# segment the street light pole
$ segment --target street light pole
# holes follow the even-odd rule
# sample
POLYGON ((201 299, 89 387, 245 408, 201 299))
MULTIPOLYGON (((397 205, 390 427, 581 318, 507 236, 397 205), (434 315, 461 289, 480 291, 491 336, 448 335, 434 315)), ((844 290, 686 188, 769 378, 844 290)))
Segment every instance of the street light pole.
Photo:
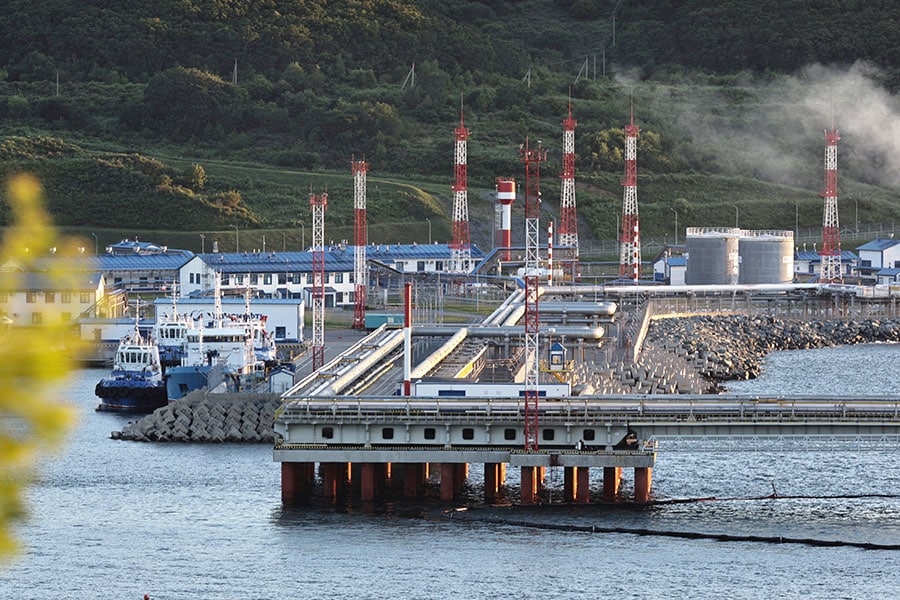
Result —
POLYGON ((236 232, 236 253, 240 253, 239 246, 239 230, 237 225, 232 225, 236 232))
POLYGON ((799 205, 797 201, 795 201, 795 243, 799 236, 799 205))
POLYGON ((674 221, 675 226, 674 245, 678 246, 678 214, 677 210, 671 207, 670 206, 670 210, 674 213, 675 217, 675 223, 674 221))
POLYGON ((431 245, 432 241, 432 228, 430 219, 428 217, 424 217, 427 222, 428 226, 428 244, 431 245))
POLYGON ((735 214, 735 228, 739 228, 739 207, 736 205, 732 205, 735 209, 736 213, 735 214))
POLYGON ((97 236, 95 233, 91 232, 91 236, 95 239, 95 255, 99 255, 99 244, 97 236))
POLYGON ((306 249, 305 242, 305 226, 303 222, 302 221, 298 221, 298 222, 302 229, 301 250, 302 251, 306 249))
POLYGON ((205 254, 205 234, 200 234, 201 242, 201 254, 205 254))
POLYGON ((856 233, 859 233, 859 216, 858 199, 854 199, 856 212, 855 214, 856 218, 855 221, 855 225, 856 233))

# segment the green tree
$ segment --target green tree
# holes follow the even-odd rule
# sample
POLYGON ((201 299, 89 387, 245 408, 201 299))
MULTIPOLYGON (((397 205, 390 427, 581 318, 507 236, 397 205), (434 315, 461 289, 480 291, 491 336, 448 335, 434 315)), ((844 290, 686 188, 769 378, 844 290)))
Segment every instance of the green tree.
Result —
POLYGON ((201 192, 207 182, 207 176, 204 168, 199 164, 194 163, 188 166, 183 173, 183 182, 185 186, 196 192, 201 192))

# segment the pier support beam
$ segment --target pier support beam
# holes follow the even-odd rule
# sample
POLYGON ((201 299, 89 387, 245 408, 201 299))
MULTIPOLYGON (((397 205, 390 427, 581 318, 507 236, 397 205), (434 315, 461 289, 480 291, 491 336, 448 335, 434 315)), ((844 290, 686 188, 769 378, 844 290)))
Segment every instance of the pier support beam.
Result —
POLYGON ((602 498, 604 502, 615 502, 618 498, 619 489, 621 480, 621 467, 604 467, 603 474, 603 494, 602 498))
POLYGON ((486 503, 493 503, 496 499, 501 484, 500 479, 500 463, 486 463, 484 466, 484 498, 486 503))
POLYGON ((417 497, 422 486, 425 480, 425 475, 427 471, 427 465, 419 463, 411 463, 403 465, 403 495, 407 498, 413 498, 417 497))
POLYGON ((536 504, 538 497, 538 471, 539 467, 521 467, 520 503, 524 505, 536 504))
POLYGON ((451 463, 441 463, 441 469, 440 492, 440 497, 442 501, 452 501, 456 491, 457 486, 456 479, 456 475, 458 471, 458 465, 451 463))
POLYGON ((281 462, 282 484, 281 488, 283 501, 290 501, 297 500, 303 493, 314 478, 314 464, 306 462, 297 463, 287 462, 281 462))
POLYGON ((576 467, 575 503, 590 503, 590 492, 589 467, 576 467))
POLYGON ((635 486, 634 498, 635 502, 642 503, 649 502, 652 482, 652 469, 649 467, 635 467, 635 486))
POLYGON ((576 483, 575 479, 576 467, 564 467, 564 481, 563 502, 572 502, 575 498, 576 483))
POLYGON ((360 471, 360 490, 361 500, 364 502, 373 502, 375 497, 376 464, 372 463, 362 463, 360 471))
POLYGON ((323 489, 325 497, 330 498, 335 498, 349 478, 350 467, 349 463, 321 463, 320 470, 323 481, 323 489))

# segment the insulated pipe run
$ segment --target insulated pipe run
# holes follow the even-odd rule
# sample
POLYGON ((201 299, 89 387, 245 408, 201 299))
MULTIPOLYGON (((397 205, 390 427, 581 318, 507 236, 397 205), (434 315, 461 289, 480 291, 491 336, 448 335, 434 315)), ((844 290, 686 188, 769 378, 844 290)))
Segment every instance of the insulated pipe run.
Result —
MULTIPOLYGON (((460 345, 466 338, 468 334, 468 330, 464 328, 457 331, 438 349, 419 363, 411 374, 410 379, 414 378, 418 379, 425 376, 460 345)), ((440 328, 448 332, 453 330, 449 328, 440 328)))
POLYGON ((412 353, 411 334, 412 332, 411 313, 412 293, 411 295, 412 283, 408 281, 405 285, 404 298, 404 396, 411 396, 411 357, 412 353))

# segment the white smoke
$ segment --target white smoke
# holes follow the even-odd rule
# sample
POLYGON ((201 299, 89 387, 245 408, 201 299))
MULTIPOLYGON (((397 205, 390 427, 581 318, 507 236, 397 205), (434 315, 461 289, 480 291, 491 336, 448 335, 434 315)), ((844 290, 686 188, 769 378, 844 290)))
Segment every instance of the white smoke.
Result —
POLYGON ((841 176, 877 185, 900 188, 900 102, 878 82, 879 72, 863 62, 844 68, 813 65, 794 76, 783 76, 764 83, 747 78, 731 86, 717 87, 701 86, 673 87, 659 86, 653 96, 654 110, 674 116, 674 124, 693 146, 688 154, 699 158, 699 169, 715 165, 726 174, 751 175, 765 180, 804 187, 821 186, 824 172, 824 131, 834 126, 841 136, 838 153, 841 176))

